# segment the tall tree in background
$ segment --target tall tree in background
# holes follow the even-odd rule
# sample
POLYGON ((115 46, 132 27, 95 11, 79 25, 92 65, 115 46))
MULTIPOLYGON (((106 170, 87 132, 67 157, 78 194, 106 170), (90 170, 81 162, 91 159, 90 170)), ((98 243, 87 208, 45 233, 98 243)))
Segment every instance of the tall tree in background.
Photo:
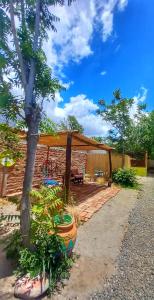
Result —
POLYGON ((132 107, 134 100, 131 98, 123 98, 119 89, 113 92, 114 97, 110 104, 108 105, 104 100, 100 100, 99 103, 100 109, 98 110, 98 114, 101 115, 104 120, 107 121, 110 127, 108 139, 114 147, 115 147, 117 151, 122 153, 122 165, 124 168, 124 155, 127 149, 127 138, 132 128, 132 120, 130 116, 130 108, 132 107))
POLYGON ((133 123, 132 129, 128 138, 128 148, 130 153, 135 154, 147 152, 149 157, 152 159, 154 158, 154 111, 152 111, 152 112, 144 114, 145 113, 139 113, 137 114, 134 122, 133 123))
POLYGON ((104 140, 103 137, 99 136, 93 136, 92 139, 93 139, 99 143, 103 143, 104 140))
POLYGON ((77 117, 73 116, 70 115, 66 118, 68 119, 66 119, 60 123, 59 128, 61 130, 65 130, 72 131, 76 130, 80 133, 83 133, 84 131, 84 129, 82 125, 80 124, 79 123, 76 118, 77 117))
MULTIPOLYGON (((53 23, 59 19, 51 13, 52 5, 65 5, 65 0, 21 0, 17 1, 11 0, 1 0, 0 17, 0 65, 1 69, 0 74, 0 92, 3 97, 3 104, 6 104, 12 107, 12 104, 17 113, 21 113, 18 108, 22 106, 24 114, 20 115, 25 121, 28 129, 27 136, 27 155, 26 164, 23 187, 23 191, 21 203, 21 232, 23 239, 24 246, 29 246, 30 214, 30 206, 29 191, 31 190, 38 136, 39 125, 41 121, 43 106, 43 102, 47 97, 54 98, 55 92, 62 88, 57 79, 51 78, 51 69, 48 67, 45 54, 42 48, 43 40, 48 38, 47 31, 56 29, 53 23), (23 97, 18 98, 13 95, 12 90, 15 86, 22 90, 23 97)), ((68 0, 67 3, 70 5, 72 1, 68 0)))

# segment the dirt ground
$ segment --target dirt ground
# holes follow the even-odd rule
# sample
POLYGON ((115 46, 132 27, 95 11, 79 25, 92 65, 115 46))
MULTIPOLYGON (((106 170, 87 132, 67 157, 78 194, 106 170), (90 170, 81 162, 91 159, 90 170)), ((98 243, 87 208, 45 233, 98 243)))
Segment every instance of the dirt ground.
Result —
MULTIPOLYGON (((50 299, 54 300, 58 299, 62 300, 77 299, 82 300, 89 299, 90 294, 96 291, 101 291, 105 278, 110 278, 116 271, 116 262, 124 235, 127 230, 128 223, 128 219, 130 212, 134 207, 137 200, 137 196, 138 192, 134 190, 126 190, 122 189, 115 197, 110 200, 86 223, 78 228, 78 237, 75 249, 75 252, 81 256, 76 262, 71 271, 71 275, 69 280, 60 294, 53 295, 50 299)), ((12 275, 12 267, 10 262, 5 259, 5 254, 2 250, 2 244, 0 244, 0 300, 14 299, 12 285, 15 279, 12 275)))
POLYGON ((107 202, 98 213, 97 213, 85 224, 79 228, 77 244, 75 250, 80 256, 73 268, 71 272, 71 276, 65 287, 60 294, 51 297, 52 300, 70 300, 76 299, 83 300, 88 299, 91 293, 102 289, 102 286, 106 277, 108 278, 116 272, 116 260, 120 250, 121 242, 127 229, 129 213, 133 208, 137 200, 137 196, 138 192, 133 190, 124 190, 124 189, 119 192, 117 196, 107 202))

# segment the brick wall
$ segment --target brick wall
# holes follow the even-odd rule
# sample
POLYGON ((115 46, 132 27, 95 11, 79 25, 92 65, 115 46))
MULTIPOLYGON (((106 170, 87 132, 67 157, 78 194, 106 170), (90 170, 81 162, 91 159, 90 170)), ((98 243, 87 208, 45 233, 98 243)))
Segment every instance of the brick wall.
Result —
MULTIPOLYGON (((26 148, 26 144, 22 144, 21 146, 21 150, 24 156, 24 158, 16 163, 14 167, 8 169, 8 174, 6 190, 6 195, 11 194, 13 194, 21 191, 23 183, 23 179, 25 166, 26 148)), ((65 150, 61 149, 59 149, 51 148, 49 154, 49 159, 52 163, 52 165, 50 169, 55 171, 50 172, 49 175, 50 176, 60 179, 64 173, 65 171, 65 150)), ((35 162, 35 169, 33 181, 33 185, 40 183, 43 177, 43 174, 45 174, 44 168, 42 168, 44 163, 47 158, 47 148, 46 146, 38 145, 37 150, 35 162)), ((82 152, 72 151, 72 167, 76 167, 81 171, 85 170, 86 166, 87 154, 82 152)))

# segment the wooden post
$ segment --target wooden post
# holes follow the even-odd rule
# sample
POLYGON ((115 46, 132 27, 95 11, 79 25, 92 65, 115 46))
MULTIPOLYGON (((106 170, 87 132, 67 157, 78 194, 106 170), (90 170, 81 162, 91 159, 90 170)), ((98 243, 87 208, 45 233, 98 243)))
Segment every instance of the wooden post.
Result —
POLYGON ((3 169, 2 183, 1 188, 1 196, 4 197, 6 196, 7 183, 8 175, 8 168, 4 166, 3 169))
POLYGON ((49 158, 50 146, 48 146, 47 149, 47 159, 46 160, 48 164, 49 158))
POLYGON ((66 155, 66 161, 65 178, 65 186, 66 200, 67 204, 69 199, 70 193, 70 184, 71 168, 71 152, 72 148, 71 150, 72 142, 72 134, 70 133, 68 133, 67 138, 66 155))
POLYGON ((144 158, 145 160, 145 165, 146 171, 146 175, 147 177, 148 169, 148 154, 146 150, 144 158))
POLYGON ((112 182, 112 163, 111 150, 108 151, 109 157, 109 179, 108 186, 111 186, 112 182))

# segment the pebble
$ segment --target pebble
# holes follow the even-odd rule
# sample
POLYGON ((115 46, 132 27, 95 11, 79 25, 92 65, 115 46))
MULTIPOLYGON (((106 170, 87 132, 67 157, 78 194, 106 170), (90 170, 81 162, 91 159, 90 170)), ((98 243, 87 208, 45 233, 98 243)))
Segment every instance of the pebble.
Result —
POLYGON ((118 260, 118 264, 117 271, 116 275, 112 276, 110 280, 106 280, 106 283, 103 288, 102 292, 97 292, 90 297, 91 300, 154 300, 154 178, 150 178, 152 179, 146 181, 144 185, 144 189, 140 192, 138 197, 138 201, 134 209, 131 213, 129 218, 129 222, 128 229, 123 240, 120 254, 118 260))

